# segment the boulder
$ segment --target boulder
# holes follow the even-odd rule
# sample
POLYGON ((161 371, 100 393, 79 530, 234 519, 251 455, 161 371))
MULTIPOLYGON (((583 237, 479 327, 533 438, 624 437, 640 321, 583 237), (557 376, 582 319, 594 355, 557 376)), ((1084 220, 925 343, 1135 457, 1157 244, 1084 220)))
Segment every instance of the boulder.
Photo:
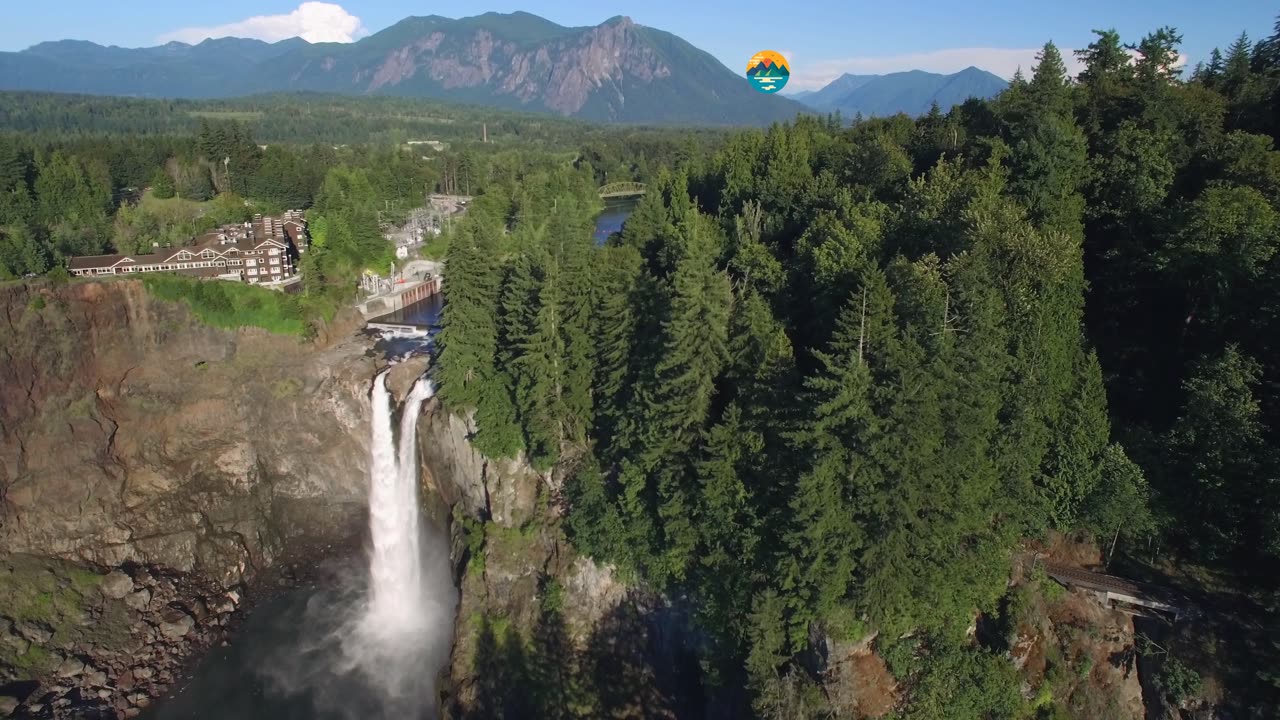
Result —
POLYGON ((19 704, 19 702, 17 698, 6 696, 0 696, 0 717, 8 717, 14 714, 19 704))
POLYGON ((7 645, 15 651, 13 655, 18 656, 26 655, 31 646, 31 641, 24 637, 19 635, 5 635, 0 637, 0 641, 7 645))
POLYGON ((107 683, 107 673, 100 671, 86 673, 83 679, 84 684, 90 687, 104 687, 107 683))
POLYGON ((150 590, 144 587, 125 596, 124 600, 126 605, 135 611, 142 612, 146 609, 150 602, 151 598, 151 594, 150 590))
POLYGON ((151 668, 146 666, 141 666, 133 668, 132 673, 133 677, 137 680, 145 681, 153 677, 155 671, 151 668))
POLYGON ((69 678, 81 675, 85 669, 85 663, 77 657, 72 656, 63 661, 58 667, 55 672, 60 677, 69 678))
POLYGON ((115 686, 124 691, 132 690, 136 683, 134 675, 132 671, 126 671, 116 678, 115 686))
POLYGON ((122 599, 134 590, 134 583, 131 577, 127 574, 120 570, 114 570, 106 575, 102 580, 99 587, 102 594, 109 599, 117 600, 122 599))
POLYGON ((52 638, 54 634, 52 630, 42 624, 29 622, 22 622, 14 626, 20 636, 36 644, 42 645, 48 643, 52 638))
POLYGON ((170 640, 177 640, 183 638, 193 629, 195 622, 193 618, 182 610, 171 608, 161 615, 158 631, 166 638, 170 640))

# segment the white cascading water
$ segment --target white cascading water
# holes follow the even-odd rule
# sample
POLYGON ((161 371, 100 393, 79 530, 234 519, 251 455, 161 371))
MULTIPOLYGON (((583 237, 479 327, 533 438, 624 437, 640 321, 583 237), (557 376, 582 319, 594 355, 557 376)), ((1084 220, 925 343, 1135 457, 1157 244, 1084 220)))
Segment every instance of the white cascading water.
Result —
POLYGON ((308 590, 286 595, 256 620, 255 630, 235 646, 241 653, 226 658, 227 668, 211 674, 208 689, 200 691, 200 700, 172 717, 204 717, 240 720, 247 718, 304 717, 313 720, 430 720, 437 716, 436 675, 446 664, 450 651, 457 597, 452 578, 447 534, 421 516, 416 431, 421 407, 434 393, 434 384, 425 376, 417 380, 404 402, 398 429, 394 421, 395 403, 384 371, 375 378, 371 394, 372 414, 368 502, 369 534, 368 571, 347 559, 332 564, 324 582, 308 590), (239 691, 220 687, 221 677, 236 678, 240 665, 248 665, 268 690, 246 711, 244 703, 221 712, 218 694, 239 691))
POLYGON ((434 384, 427 377, 419 378, 406 400, 401 420, 399 450, 396 445, 391 414, 391 394, 387 387, 387 376, 385 372, 377 377, 373 391, 373 419, 369 505, 371 540, 369 601, 364 630, 376 639, 387 640, 415 632, 425 620, 423 598, 420 517, 418 498, 418 471, 416 465, 416 423, 423 402, 434 393, 434 384))
POLYGON ((441 533, 424 533, 420 510, 416 428, 423 403, 434 395, 435 385, 426 375, 417 380, 404 402, 397 441, 393 420, 393 398, 387 386, 387 371, 376 377, 371 395, 373 411, 369 502, 370 546, 367 600, 346 645, 348 657, 383 688, 389 711, 397 701, 430 703, 434 681, 434 670, 442 665, 449 646, 455 597, 449 573, 447 542, 441 533))

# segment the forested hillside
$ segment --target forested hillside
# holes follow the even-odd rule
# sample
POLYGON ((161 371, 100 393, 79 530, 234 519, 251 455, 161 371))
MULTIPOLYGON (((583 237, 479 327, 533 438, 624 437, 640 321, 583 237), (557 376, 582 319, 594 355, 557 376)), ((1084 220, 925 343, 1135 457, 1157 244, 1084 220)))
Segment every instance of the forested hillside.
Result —
MULTIPOLYGON (((529 206, 494 193, 452 240, 438 375, 445 403, 474 422, 476 446, 492 457, 523 455, 563 487, 573 544, 694 607, 709 640, 703 658, 709 685, 743 682, 760 717, 825 717, 831 709, 805 659, 814 631, 854 642, 870 631, 905 689, 902 718, 1104 717, 1052 695, 1029 706, 1006 659, 966 636, 976 613, 1001 617, 1014 548, 1053 529, 1090 531, 1138 570, 1196 566, 1213 574, 1274 631, 1280 563, 1280 488, 1276 487, 1280 316, 1280 152, 1280 29, 1256 47, 1242 37, 1225 56, 1181 78, 1177 32, 1166 27, 1140 39, 1136 61, 1113 31, 1078 53, 1087 69, 1072 82, 1056 47, 1046 44, 1030 79, 1019 76, 1002 96, 913 120, 903 116, 846 126, 814 119, 736 134, 717 152, 688 157, 658 179, 622 232, 597 249, 587 239, 586 184, 568 177, 529 206)), ((1194 670, 1231 677, 1217 701, 1232 714, 1277 707, 1276 648, 1263 631, 1226 655, 1215 636, 1177 639, 1147 706, 1155 713, 1188 701, 1194 670)))
POLYGON ((351 299, 358 275, 367 267, 385 268, 391 257, 378 225, 401 219, 431 192, 480 194, 492 189, 545 184, 538 179, 551 172, 574 167, 593 183, 648 177, 660 167, 719 142, 720 133, 704 131, 613 130, 529 115, 485 113, 406 100, 364 101, 286 97, 199 104, 43 95, 0 95, 0 117, 11 132, 0 135, 0 279, 61 270, 69 257, 113 252, 134 253, 185 244, 212 227, 290 208, 308 208, 316 249, 304 259, 307 299, 292 320, 331 315, 339 302, 351 299), (441 129, 425 135, 382 132, 400 114, 414 114, 419 124, 441 129), (448 138, 442 150, 407 143, 408 139, 448 138), (274 142, 260 145, 259 131, 274 142), (353 141, 330 145, 330 137, 353 141))

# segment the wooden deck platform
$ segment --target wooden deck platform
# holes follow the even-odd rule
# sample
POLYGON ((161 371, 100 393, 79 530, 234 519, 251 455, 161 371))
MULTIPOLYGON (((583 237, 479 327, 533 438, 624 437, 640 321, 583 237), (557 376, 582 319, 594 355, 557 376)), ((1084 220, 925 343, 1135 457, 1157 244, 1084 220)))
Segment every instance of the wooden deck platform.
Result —
POLYGON ((1077 588, 1093 594, 1100 602, 1119 609, 1134 612, 1131 608, 1142 608, 1172 615, 1174 620, 1185 614, 1189 608, 1165 591, 1156 587, 1113 576, 1052 563, 1044 563, 1046 575, 1069 588, 1077 588))

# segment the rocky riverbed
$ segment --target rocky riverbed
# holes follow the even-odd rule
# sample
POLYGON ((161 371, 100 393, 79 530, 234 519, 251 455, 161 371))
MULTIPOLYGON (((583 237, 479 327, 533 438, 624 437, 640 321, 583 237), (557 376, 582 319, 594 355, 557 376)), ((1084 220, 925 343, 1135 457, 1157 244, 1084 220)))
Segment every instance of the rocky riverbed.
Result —
POLYGON ((243 589, 222 590, 192 575, 136 564, 102 574, 53 559, 11 554, 0 567, 4 574, 4 589, 0 591, 0 668, 0 712, 19 717, 135 717, 178 678, 185 658, 222 639, 223 632, 243 600, 243 589))

